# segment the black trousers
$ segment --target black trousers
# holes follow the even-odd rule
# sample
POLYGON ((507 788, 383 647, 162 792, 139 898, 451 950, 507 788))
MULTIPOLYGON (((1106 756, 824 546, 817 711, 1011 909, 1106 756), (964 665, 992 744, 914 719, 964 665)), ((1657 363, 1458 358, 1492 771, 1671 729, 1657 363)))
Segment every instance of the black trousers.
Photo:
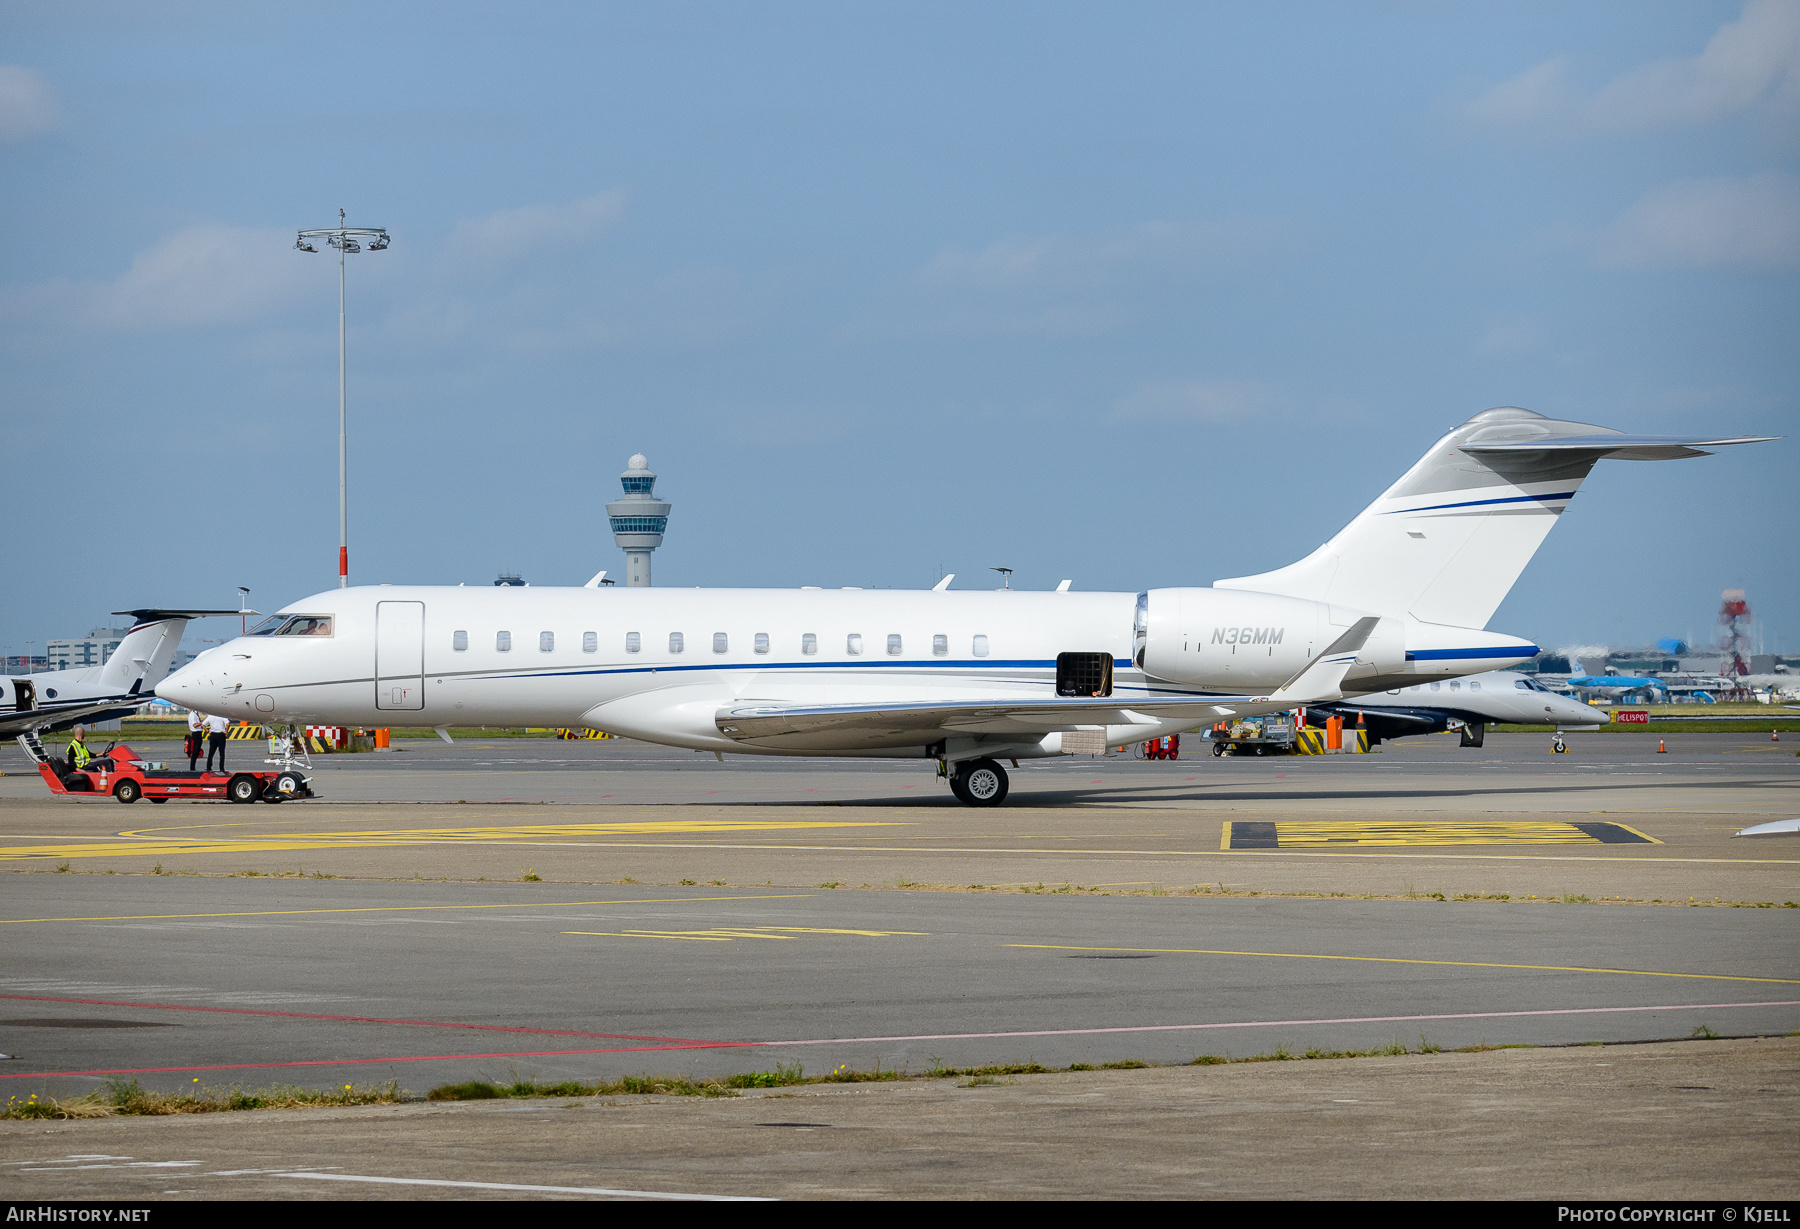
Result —
POLYGON ((195 771, 198 760, 202 752, 205 740, 205 734, 203 730, 191 731, 186 740, 186 749, 189 760, 189 772, 195 771))
POLYGON ((207 740, 206 771, 212 771, 213 767, 214 755, 218 760, 218 769, 222 774, 225 769, 225 752, 227 741, 227 734, 220 732, 208 733, 207 740))

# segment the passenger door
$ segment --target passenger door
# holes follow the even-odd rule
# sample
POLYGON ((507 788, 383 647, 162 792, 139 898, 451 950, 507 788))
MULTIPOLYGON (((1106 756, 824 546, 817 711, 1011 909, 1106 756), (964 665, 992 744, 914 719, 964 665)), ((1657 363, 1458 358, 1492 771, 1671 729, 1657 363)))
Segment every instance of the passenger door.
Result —
POLYGON ((424 706, 423 695, 424 606, 422 602, 392 601, 377 603, 375 679, 376 687, 376 708, 390 710, 421 710, 424 706))

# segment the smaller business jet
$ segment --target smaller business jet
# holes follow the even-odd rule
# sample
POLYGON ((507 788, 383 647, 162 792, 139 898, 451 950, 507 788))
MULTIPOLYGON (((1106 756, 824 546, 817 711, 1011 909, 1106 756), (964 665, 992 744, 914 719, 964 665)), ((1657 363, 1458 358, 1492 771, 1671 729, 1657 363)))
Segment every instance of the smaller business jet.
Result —
POLYGON ((1461 728, 1461 747, 1482 747, 1487 723, 1551 725, 1561 728, 1598 726, 1609 719, 1607 714, 1549 689, 1532 677, 1511 671, 1492 671, 1464 678, 1420 683, 1329 705, 1306 706, 1307 722, 1321 726, 1328 716, 1339 715, 1352 725, 1361 717, 1371 745, 1399 738, 1461 728))
POLYGON ((156 685, 167 675, 189 619, 241 613, 237 610, 186 610, 140 609, 112 613, 134 617, 134 625, 105 663, 100 666, 0 678, 0 736, 28 735, 43 730, 67 728, 80 721, 97 721, 127 714, 153 698, 156 685))

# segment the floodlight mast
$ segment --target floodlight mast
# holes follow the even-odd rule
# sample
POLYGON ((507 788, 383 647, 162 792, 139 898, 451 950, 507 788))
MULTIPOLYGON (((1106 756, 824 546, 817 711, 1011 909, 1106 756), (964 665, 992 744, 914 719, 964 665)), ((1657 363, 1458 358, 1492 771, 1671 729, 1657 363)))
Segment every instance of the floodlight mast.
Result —
POLYGON ((366 239, 368 252, 386 250, 391 242, 385 228, 350 228, 345 225, 345 212, 340 208, 340 227, 297 231, 296 250, 315 253, 319 250, 308 239, 324 238, 329 245, 338 249, 340 256, 339 381, 340 390, 339 471, 340 484, 339 501, 340 523, 339 588, 348 587, 347 524, 347 382, 345 292, 345 259, 347 254, 365 251, 362 241, 366 239))

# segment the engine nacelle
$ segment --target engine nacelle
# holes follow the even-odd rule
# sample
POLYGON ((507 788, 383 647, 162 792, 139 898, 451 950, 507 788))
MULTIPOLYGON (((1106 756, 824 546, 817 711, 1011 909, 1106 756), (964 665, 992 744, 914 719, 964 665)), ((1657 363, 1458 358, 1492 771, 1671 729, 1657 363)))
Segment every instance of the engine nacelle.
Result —
MULTIPOLYGON (((1278 595, 1207 588, 1155 589, 1139 596, 1134 656, 1147 674, 1165 680, 1241 694, 1265 694, 1292 678, 1368 612, 1278 595)), ((1401 674, 1406 664, 1406 633, 1401 620, 1384 617, 1366 642, 1345 681, 1401 674)))

